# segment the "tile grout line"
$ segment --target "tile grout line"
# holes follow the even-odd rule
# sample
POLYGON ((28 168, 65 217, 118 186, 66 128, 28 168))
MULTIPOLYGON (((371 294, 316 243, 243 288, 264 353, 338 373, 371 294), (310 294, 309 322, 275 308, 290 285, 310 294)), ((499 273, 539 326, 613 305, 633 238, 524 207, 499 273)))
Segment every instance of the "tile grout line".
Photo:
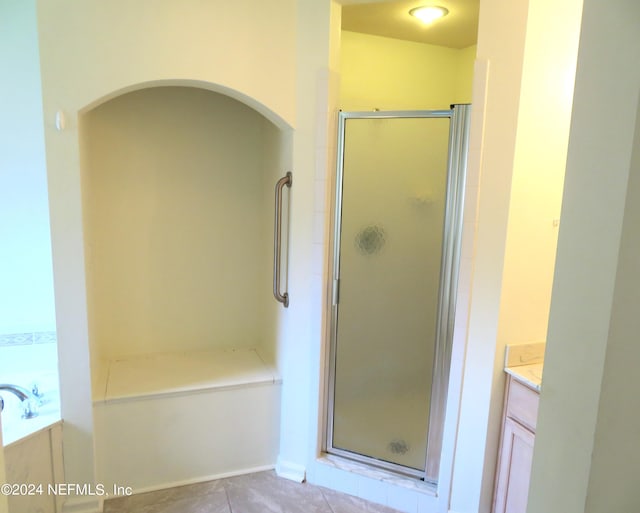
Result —
POLYGON ((223 480, 222 486, 226 497, 229 510, 229 513, 233 513, 233 507, 232 507, 229 495, 227 486, 226 485, 226 481, 228 480, 223 480))
MULTIPOLYGON (((374 508, 370 508, 367 500, 360 497, 315 485, 308 485, 310 488, 301 493, 308 498, 310 495, 315 495, 314 489, 317 490, 324 501, 325 507, 316 513, 335 513, 339 512, 360 513, 377 513, 391 511, 398 511, 388 506, 375 504, 374 508), (333 493, 346 497, 353 498, 356 502, 350 500, 343 505, 347 509, 342 509, 342 502, 338 500, 334 509, 330 500, 333 493)), ((159 506, 161 511, 178 511, 174 509, 182 501, 186 500, 190 497, 210 497, 219 492, 219 487, 213 490, 209 489, 203 490, 199 493, 195 490, 190 490, 194 493, 188 496, 182 495, 174 495, 170 493, 168 497, 162 498, 158 497, 152 502, 142 504, 136 511, 141 508, 141 512, 148 513, 156 512, 159 506), (171 508, 166 510, 167 505, 171 508)), ((244 503, 242 499, 235 509, 230 498, 230 491, 233 489, 234 477, 222 479, 222 486, 227 502, 227 513, 234 513, 234 510, 240 512, 244 503)), ((266 494, 259 494, 270 503, 270 499, 276 500, 277 512, 284 513, 291 510, 287 509, 278 499, 279 494, 274 492, 274 487, 270 486, 271 491, 268 489, 264 490, 266 494)), ((133 512, 132 505, 127 499, 115 508, 104 508, 112 513, 129 513, 133 512)), ((195 513, 200 510, 193 504, 187 504, 187 510, 182 509, 182 513, 195 513)), ((294 493, 291 489, 275 486, 281 491, 288 495, 290 491, 294 496, 298 496, 298 492, 294 493)), ((246 489, 244 493, 252 489, 253 485, 249 482, 242 485, 246 489)), ((164 492, 171 491, 171 489, 165 489, 158 492, 164 492)), ((263 503, 259 503, 254 505, 260 508, 263 503)), ((267 508, 271 511, 276 511, 269 508, 267 508)), ((152 494, 156 492, 147 492, 152 494)), ((250 508, 252 512, 255 509, 250 508)), ((210 502, 205 499, 205 502, 210 502)))
POLYGON ((322 488, 320 488, 320 492, 331 513, 335 513, 335 512, 328 500, 322 488))

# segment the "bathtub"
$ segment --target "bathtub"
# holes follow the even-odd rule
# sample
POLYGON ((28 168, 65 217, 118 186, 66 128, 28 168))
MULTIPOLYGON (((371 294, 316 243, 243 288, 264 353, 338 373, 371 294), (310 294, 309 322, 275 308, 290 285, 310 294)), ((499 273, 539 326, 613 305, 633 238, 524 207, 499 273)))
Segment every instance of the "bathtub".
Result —
MULTIPOLYGON (((62 451, 62 422, 60 418, 60 406, 55 333, 43 333, 11 335, 0 335, 0 382, 19 386, 30 391, 37 387, 37 415, 28 419, 23 418, 24 406, 16 396, 6 390, 0 392, 5 404, 1 416, 6 478, 7 483, 32 483, 45 485, 64 482, 64 475, 62 451)), ((34 511, 61 512, 64 497, 44 493, 32 495, 13 495, 8 497, 9 509, 12 513, 28 513, 34 511)))
POLYGON ((5 406, 2 412, 2 439, 4 447, 10 445, 32 434, 49 427, 60 420, 60 404, 58 386, 58 376, 56 371, 50 373, 28 374, 2 374, 2 382, 18 386, 30 390, 35 386, 42 397, 35 399, 37 415, 31 418, 23 418, 24 406, 16 396, 6 391, 0 391, 0 395, 4 398, 5 406))
MULTIPOLYGON (((60 420, 60 407, 59 386, 57 366, 57 350, 55 341, 42 343, 3 344, 3 340, 9 336, 3 334, 0 338, 0 383, 15 385, 19 386, 30 391, 36 389, 39 396, 35 401, 37 405, 37 415, 28 419, 22 418, 24 408, 20 400, 9 391, 0 391, 0 396, 4 399, 5 407, 1 414, 2 422, 2 440, 5 447, 46 428, 54 424, 60 420)), ((29 340, 38 340, 35 336, 29 340)))

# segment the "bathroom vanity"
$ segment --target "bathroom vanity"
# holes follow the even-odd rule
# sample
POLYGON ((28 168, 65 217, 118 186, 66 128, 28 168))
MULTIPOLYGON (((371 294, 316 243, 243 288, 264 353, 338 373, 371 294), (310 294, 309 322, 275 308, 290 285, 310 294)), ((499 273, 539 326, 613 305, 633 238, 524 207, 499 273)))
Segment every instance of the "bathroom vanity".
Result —
POLYGON ((527 344, 519 346, 509 346, 507 350, 505 371, 508 375, 506 383, 502 430, 498 459, 494 495, 493 513, 525 513, 527 502, 534 443, 543 365, 544 344, 527 344))

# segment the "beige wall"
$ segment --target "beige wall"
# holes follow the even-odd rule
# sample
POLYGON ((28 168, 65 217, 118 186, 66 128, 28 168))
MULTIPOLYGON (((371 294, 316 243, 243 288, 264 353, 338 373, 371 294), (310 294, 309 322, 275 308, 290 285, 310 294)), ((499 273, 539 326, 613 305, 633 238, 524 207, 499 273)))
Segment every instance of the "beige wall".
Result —
POLYGON ((341 47, 340 108, 347 111, 370 111, 376 108, 382 110, 447 109, 454 103, 470 103, 475 46, 460 50, 346 31, 342 31, 341 47))
POLYGON ((273 187, 277 176, 289 168, 277 161, 280 150, 278 129, 257 112, 234 99, 202 89, 181 87, 159 87, 130 93, 103 104, 83 116, 83 205, 91 347, 102 358, 146 353, 214 349, 228 347, 265 347, 269 355, 274 354, 274 337, 267 318, 272 301, 271 271, 273 226, 272 221, 273 187), (267 141, 276 145, 267 149, 267 141))
POLYGON ((72 120, 76 110, 141 84, 166 80, 199 80, 218 85, 231 94, 241 97, 263 111, 268 109, 291 124, 294 116, 295 70, 293 47, 295 36, 295 1, 286 0, 264 3, 242 0, 227 3, 190 0, 177 4, 169 0, 142 0, 133 4, 121 0, 106 3, 93 0, 78 3, 70 0, 47 0, 38 2, 39 27, 45 102, 45 117, 50 120, 55 109, 67 109, 72 120))
POLYGON ((606 356, 599 402, 593 454, 586 505, 586 513, 613 512, 625 512, 637 509, 640 499, 637 477, 640 471, 640 447, 637 442, 640 425, 639 401, 636 387, 630 384, 630 377, 635 375, 637 364, 640 359, 640 347, 636 337, 640 330, 640 319, 638 315, 640 282, 640 239, 637 232, 640 221, 640 107, 635 118, 635 132, 623 222, 606 356))

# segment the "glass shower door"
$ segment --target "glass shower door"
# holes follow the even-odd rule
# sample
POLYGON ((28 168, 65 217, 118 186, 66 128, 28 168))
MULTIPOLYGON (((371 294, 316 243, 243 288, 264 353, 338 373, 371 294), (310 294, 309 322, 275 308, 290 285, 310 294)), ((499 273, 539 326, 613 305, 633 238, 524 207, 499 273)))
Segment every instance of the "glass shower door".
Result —
POLYGON ((420 112, 402 116, 396 113, 384 118, 385 113, 341 113, 341 156, 337 203, 332 360, 332 399, 327 451, 436 481, 438 464, 427 465, 428 445, 437 444, 438 462, 441 426, 429 434, 433 423, 442 423, 444 402, 442 380, 448 378, 448 353, 445 338, 448 334, 451 274, 452 210, 461 195, 457 172, 449 172, 456 153, 451 151, 453 110, 420 112))

